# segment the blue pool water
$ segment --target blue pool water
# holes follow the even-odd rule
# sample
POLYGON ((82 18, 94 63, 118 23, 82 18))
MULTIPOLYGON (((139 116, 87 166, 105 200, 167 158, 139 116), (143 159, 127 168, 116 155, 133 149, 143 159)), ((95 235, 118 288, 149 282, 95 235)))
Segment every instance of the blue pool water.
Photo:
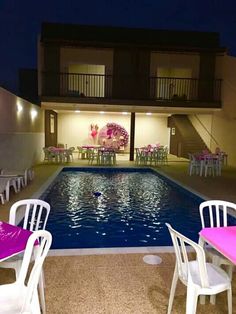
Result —
POLYGON ((151 169, 129 168, 64 168, 44 194, 41 197, 52 205, 47 228, 53 235, 53 248, 90 248, 160 246, 168 246, 172 244, 165 222, 169 222, 175 228, 197 242, 198 233, 201 228, 198 207, 202 199, 159 175, 151 169))

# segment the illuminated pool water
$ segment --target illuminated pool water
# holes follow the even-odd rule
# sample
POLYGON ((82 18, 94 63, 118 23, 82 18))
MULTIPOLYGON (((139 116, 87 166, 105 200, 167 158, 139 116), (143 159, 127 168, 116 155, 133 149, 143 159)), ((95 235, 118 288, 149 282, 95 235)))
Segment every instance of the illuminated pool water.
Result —
POLYGON ((165 246, 173 245, 164 222, 169 222, 175 228, 197 242, 198 233, 201 228, 198 207, 203 200, 172 182, 159 175, 151 169, 139 168, 64 168, 44 194, 41 197, 51 204, 51 208, 47 228, 53 235, 53 248, 91 248, 165 246))

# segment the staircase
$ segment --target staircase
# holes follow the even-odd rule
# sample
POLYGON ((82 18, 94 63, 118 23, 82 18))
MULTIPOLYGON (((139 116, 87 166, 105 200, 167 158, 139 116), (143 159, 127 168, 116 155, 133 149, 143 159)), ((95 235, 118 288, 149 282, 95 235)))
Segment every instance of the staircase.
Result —
MULTIPOLYGON (((176 131, 176 137, 175 139, 171 138, 171 145, 169 146, 176 145, 178 146, 177 152, 178 151, 177 155, 180 157, 189 158, 188 154, 190 153, 194 153, 199 152, 206 148, 206 145, 190 121, 187 115, 172 115, 170 118, 171 123, 171 127, 174 127, 176 131)), ((170 146, 170 153, 172 149, 170 146)))

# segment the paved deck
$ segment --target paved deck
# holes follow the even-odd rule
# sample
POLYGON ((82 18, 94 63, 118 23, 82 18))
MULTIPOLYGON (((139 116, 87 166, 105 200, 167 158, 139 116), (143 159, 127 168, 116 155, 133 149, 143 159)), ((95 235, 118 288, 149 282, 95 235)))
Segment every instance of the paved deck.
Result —
MULTIPOLYGON (((164 261, 158 266, 147 265, 142 261, 144 254, 120 254, 118 255, 76 256, 64 257, 48 257, 45 263, 46 294, 47 314, 75 314, 79 313, 88 314, 139 314, 166 313, 170 287, 174 268, 174 254, 159 254, 164 261)), ((236 168, 224 167, 221 177, 201 177, 195 176, 189 177, 187 160, 171 158, 168 165, 158 166, 157 169, 200 194, 208 198, 222 199, 236 202, 236 168)), ((30 185, 18 194, 12 194, 10 202, 4 205, 0 205, 0 220, 8 220, 8 210, 11 204, 20 199, 31 197, 42 185, 61 165, 42 164, 35 167, 35 179, 30 185)), ((198 305, 198 313, 208 313, 220 314, 227 313, 226 293, 223 293, 217 297, 217 301, 215 306, 208 304, 204 305, 198 305)), ((172 313, 185 313, 186 288, 179 283, 172 313)), ((11 270, 0 269, 0 284, 15 280, 11 270)), ((118 162, 118 166, 133 166, 134 164, 124 160, 118 162)), ((78 162, 76 161, 70 165, 88 165, 85 160, 78 162)), ((233 296, 233 313, 236 313, 236 298, 233 296)), ((233 294, 236 295, 236 281, 234 277, 233 284, 233 294)))

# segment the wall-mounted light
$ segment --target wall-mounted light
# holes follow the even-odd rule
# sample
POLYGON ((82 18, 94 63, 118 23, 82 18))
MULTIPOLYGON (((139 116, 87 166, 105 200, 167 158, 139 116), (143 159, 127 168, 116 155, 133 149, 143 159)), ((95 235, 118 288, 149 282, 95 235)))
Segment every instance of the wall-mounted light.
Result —
POLYGON ((17 112, 18 114, 22 112, 23 111, 23 107, 20 102, 17 102, 17 112))
POLYGON ((75 113, 80 113, 80 110, 75 110, 75 113))
POLYGON ((153 114, 151 112, 147 112, 146 114, 147 116, 151 116, 153 114))
POLYGON ((122 115, 128 115, 128 112, 122 112, 122 115))
POLYGON ((36 117, 38 113, 37 112, 35 109, 31 109, 30 113, 31 115, 32 120, 34 120, 36 117))
POLYGON ((104 114, 105 112, 104 111, 100 111, 100 114, 104 114))

